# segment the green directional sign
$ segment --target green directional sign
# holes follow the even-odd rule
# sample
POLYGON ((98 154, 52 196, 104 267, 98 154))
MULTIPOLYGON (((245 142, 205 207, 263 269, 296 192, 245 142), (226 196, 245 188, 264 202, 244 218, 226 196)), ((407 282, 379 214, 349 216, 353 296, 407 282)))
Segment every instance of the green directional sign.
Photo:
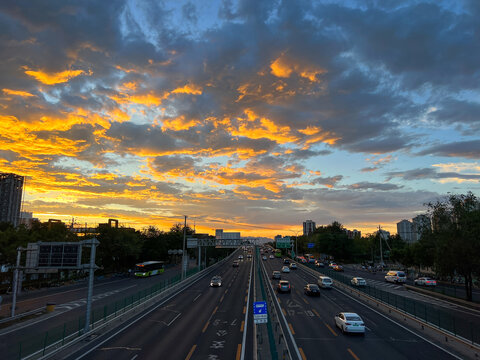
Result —
POLYGON ((276 248, 279 249, 290 249, 291 247, 291 242, 290 238, 283 238, 281 239, 277 239, 276 242, 276 248))

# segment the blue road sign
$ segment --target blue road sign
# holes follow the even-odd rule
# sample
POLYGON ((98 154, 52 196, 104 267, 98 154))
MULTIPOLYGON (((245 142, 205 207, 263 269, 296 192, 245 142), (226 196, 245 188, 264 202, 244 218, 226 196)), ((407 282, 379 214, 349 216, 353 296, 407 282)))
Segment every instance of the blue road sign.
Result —
POLYGON ((261 301, 257 302, 254 302, 253 305, 253 314, 256 315, 267 314, 267 306, 266 301, 261 301))
POLYGON ((308 248, 313 248, 314 247, 314 243, 308 243, 307 246, 308 244, 308 248))

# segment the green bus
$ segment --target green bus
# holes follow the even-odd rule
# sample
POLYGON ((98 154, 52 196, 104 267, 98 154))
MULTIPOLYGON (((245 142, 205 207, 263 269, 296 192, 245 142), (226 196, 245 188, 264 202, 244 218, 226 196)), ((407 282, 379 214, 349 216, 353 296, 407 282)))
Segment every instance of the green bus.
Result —
POLYGON ((164 262, 162 261, 148 261, 146 262, 140 263, 135 265, 135 268, 134 273, 135 277, 147 277, 160 274, 164 272, 164 262))
POLYGON ((280 258, 282 257, 282 253, 281 249, 276 249, 275 252, 275 257, 280 258))

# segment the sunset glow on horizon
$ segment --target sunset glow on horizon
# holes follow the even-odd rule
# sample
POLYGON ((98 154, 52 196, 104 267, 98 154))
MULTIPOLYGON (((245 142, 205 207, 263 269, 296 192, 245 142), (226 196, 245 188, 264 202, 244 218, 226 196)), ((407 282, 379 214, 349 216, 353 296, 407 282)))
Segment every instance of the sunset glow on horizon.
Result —
POLYGON ((310 219, 323 226, 336 221, 365 235, 380 227, 396 234, 396 223, 427 211, 426 205, 452 193, 472 192, 480 197, 480 49, 478 45, 480 7, 471 2, 425 1, 388 2, 300 1, 211 1, 205 6, 193 1, 120 1, 86 1, 17 2, 8 0, 0 4, 2 20, 0 87, 0 171, 26 176, 23 210, 44 221, 52 218, 81 225, 104 223, 111 217, 139 230, 152 224, 165 231, 188 215, 188 225, 198 232, 213 234, 215 228, 241 232, 242 236, 300 235, 303 221, 310 219))

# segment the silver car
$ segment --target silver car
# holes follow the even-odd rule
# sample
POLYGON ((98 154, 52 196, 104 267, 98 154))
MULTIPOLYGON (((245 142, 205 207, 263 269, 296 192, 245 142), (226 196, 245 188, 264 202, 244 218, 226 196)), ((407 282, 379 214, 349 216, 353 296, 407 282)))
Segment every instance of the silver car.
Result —
POLYGON ((361 286, 365 286, 367 285, 366 280, 360 277, 355 277, 351 279, 351 283, 352 285, 360 287, 361 286))

